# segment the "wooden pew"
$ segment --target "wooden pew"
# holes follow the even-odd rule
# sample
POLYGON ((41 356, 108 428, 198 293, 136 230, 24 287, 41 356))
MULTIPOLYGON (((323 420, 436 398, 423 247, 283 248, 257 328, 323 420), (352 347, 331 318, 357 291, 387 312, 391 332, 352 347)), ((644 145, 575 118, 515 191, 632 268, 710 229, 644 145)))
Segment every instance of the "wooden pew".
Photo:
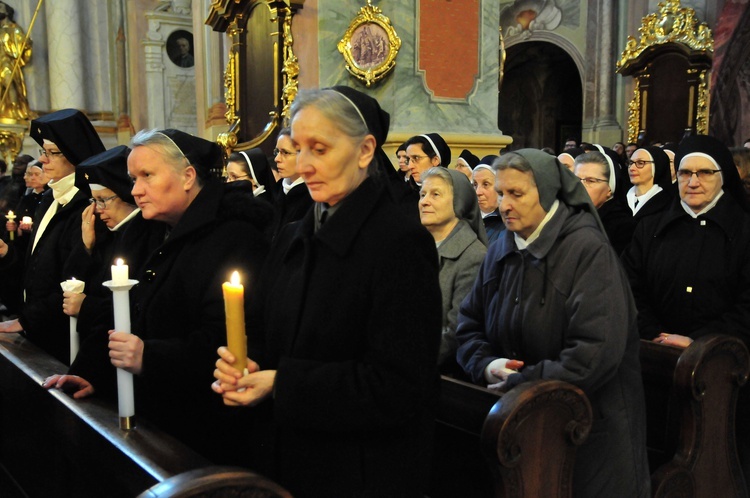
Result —
POLYGON ((146 498, 192 496, 198 490, 216 496, 242 496, 257 492, 258 496, 291 496, 283 489, 264 478, 245 470, 217 467, 176 440, 158 430, 143 419, 137 419, 137 429, 126 432, 119 430, 117 409, 106 401, 94 398, 77 400, 58 390, 47 391, 40 385, 47 376, 67 370, 65 366, 16 334, 0 334, 0 476, 0 495, 54 498, 61 497, 106 496, 110 498, 131 498, 140 494, 146 498))
POLYGON ((447 377, 441 377, 441 395, 437 419, 431 485, 428 495, 432 498, 464 496, 479 497, 571 497, 573 463, 577 446, 584 442, 590 430, 592 418, 589 402, 581 390, 567 383, 558 381, 537 381, 522 384, 502 395, 485 388, 447 377))
POLYGON ((748 495, 737 455, 735 437, 735 409, 739 389, 746 382, 750 368, 750 359, 747 349, 740 340, 729 336, 713 335, 698 339, 685 350, 641 340, 641 364, 646 395, 649 456, 652 473, 652 493, 654 497, 688 497, 721 496, 744 497, 748 495))

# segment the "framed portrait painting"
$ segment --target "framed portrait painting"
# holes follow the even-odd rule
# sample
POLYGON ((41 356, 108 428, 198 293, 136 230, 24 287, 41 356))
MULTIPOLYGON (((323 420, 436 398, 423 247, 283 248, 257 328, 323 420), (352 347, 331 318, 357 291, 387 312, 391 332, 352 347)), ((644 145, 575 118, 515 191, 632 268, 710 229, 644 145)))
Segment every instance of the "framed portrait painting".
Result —
POLYGON ((366 6, 361 8, 359 13, 351 23, 344 36, 338 44, 338 49, 345 59, 347 71, 368 87, 385 77, 395 65, 397 55, 401 45, 401 41, 390 22, 389 18, 383 15, 381 9, 371 5, 366 6))

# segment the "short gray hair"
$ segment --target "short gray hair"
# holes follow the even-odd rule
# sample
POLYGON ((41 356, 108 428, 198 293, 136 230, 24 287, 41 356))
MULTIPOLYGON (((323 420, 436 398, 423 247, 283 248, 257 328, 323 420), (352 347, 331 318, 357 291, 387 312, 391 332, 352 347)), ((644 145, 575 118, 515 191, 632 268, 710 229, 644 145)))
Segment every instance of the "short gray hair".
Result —
POLYGON ((132 149, 142 146, 149 147, 156 150, 163 155, 166 161, 173 166, 176 171, 182 172, 190 163, 179 147, 175 143, 171 138, 161 132, 157 129, 141 130, 132 137, 130 145, 132 149))
POLYGON ((519 154, 512 152, 507 152, 496 159, 492 165, 492 169, 496 172, 511 169, 526 173, 526 172, 531 173, 532 181, 536 184, 532 167, 526 158, 519 154))
POLYGON ((606 157, 600 151, 591 151, 575 157, 574 168, 580 164, 587 163, 599 164, 601 168, 601 173, 608 182, 610 178, 610 167, 606 157))
POLYGON ((425 172, 421 175, 421 180, 423 184, 425 180, 431 177, 436 177, 440 178, 446 182, 450 187, 452 192, 454 187, 453 180, 446 167, 438 166, 436 167, 431 167, 425 172))
POLYGON ((370 132, 358 109, 350 100, 340 93, 332 89, 315 89, 298 92, 291 109, 291 117, 289 121, 293 121, 297 113, 308 107, 313 107, 323 114, 323 116, 333 123, 339 131, 356 140, 363 140, 370 132))

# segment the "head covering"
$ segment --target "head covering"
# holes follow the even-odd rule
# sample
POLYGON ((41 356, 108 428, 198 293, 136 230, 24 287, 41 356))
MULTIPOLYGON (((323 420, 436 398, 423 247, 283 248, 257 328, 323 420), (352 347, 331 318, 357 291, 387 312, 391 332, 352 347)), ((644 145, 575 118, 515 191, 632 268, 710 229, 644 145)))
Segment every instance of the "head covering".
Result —
POLYGON ((76 176, 81 178, 96 190, 92 185, 100 185, 113 191, 123 201, 130 204, 136 204, 131 194, 132 182, 128 174, 127 165, 127 159, 131 149, 125 145, 121 145, 91 157, 80 163, 76 169, 76 176))
POLYGON ((105 148, 93 126, 89 120, 82 112, 75 109, 63 109, 32 120, 30 127, 30 135, 42 148, 45 139, 55 144, 69 162, 75 166, 91 156, 104 152, 105 148))
POLYGON ((589 195, 578 177, 577 177, 554 157, 538 149, 522 149, 513 152, 524 158, 530 164, 539 195, 540 203, 545 212, 549 212, 556 198, 570 207, 581 207, 593 215, 601 231, 606 235, 605 230, 589 195))
POLYGON ((609 169, 609 184, 613 197, 616 191, 618 178, 622 169, 619 156, 615 151, 607 147, 602 147, 602 153, 608 163, 609 169))
POLYGON ((712 158, 721 170, 721 175, 723 183, 722 189, 736 200, 744 210, 750 211, 741 181, 731 153, 727 147, 720 141, 712 136, 704 135, 692 135, 681 141, 675 154, 675 168, 678 169, 682 161, 687 155, 695 153, 702 153, 712 158))
POLYGON ((500 157, 492 154, 484 156, 474 168, 474 171, 485 169, 490 170, 494 176, 496 171, 492 168, 493 163, 500 157))
POLYGON ((195 168, 199 177, 205 180, 211 177, 211 171, 221 170, 222 166, 222 154, 221 149, 217 143, 203 139, 175 129, 158 130, 163 135, 167 136, 183 154, 191 165, 195 168))
POLYGON ((445 169, 451 178, 453 185, 453 207, 455 215, 459 218, 467 222, 476 234, 478 239, 487 247, 488 241, 476 193, 466 175, 458 171, 451 169, 445 169))
POLYGON ((463 160, 469 168, 474 169, 480 162, 479 158, 467 149, 463 149, 459 156, 459 160, 463 160))
POLYGON ((451 159, 451 151, 444 139, 437 133, 420 134, 420 136, 425 138, 431 145, 440 160, 440 166, 447 167, 450 165, 451 159))
POLYGON ((671 179, 670 164, 669 158, 660 147, 652 146, 645 146, 647 147, 642 147, 633 152, 634 155, 639 150, 643 150, 649 154, 653 162, 652 165, 652 169, 654 180, 654 184, 659 185, 662 189, 666 189, 672 185, 671 179))
POLYGON ((347 99, 357 111, 370 132, 374 137, 376 141, 376 149, 375 156, 377 160, 379 170, 383 173, 390 182, 395 182, 403 184, 403 179, 392 165, 390 160, 382 148, 387 138, 390 122, 390 114, 382 109, 377 100, 359 91, 349 87, 343 86, 334 86, 327 88, 338 93, 347 99))
POLYGON ((396 154, 397 153, 401 151, 403 151, 405 152, 407 148, 406 143, 407 142, 403 142, 396 150, 396 154))
POLYGON ((269 163, 265 153, 259 148, 254 148, 247 151, 239 151, 239 153, 244 159, 248 166, 250 175, 259 187, 253 191, 256 196, 266 191, 265 187, 273 184, 274 182, 269 163))

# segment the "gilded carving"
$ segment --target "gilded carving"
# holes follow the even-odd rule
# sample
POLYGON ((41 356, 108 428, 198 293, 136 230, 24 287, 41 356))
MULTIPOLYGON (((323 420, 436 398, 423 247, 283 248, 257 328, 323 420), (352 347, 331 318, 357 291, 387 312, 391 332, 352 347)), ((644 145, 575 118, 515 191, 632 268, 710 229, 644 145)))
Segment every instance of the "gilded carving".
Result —
POLYGON ((635 86, 632 100, 629 102, 628 107, 629 115, 627 123, 628 129, 628 143, 637 143, 638 135, 640 131, 640 111, 641 105, 640 82, 639 78, 635 78, 635 86))
POLYGON ((282 25, 283 33, 283 65, 281 71, 283 75, 282 102, 282 109, 281 116, 283 124, 287 124, 290 117, 291 110, 291 106, 298 92, 299 61, 293 51, 292 20, 292 13, 291 9, 285 8, 282 25))
POLYGON ((711 31, 706 23, 699 22, 694 9, 687 7, 682 7, 679 0, 666 0, 658 4, 659 11, 645 16, 639 29, 640 37, 639 42, 632 36, 628 37, 625 49, 616 65, 618 71, 636 59, 648 48, 671 42, 684 44, 697 51, 713 52, 713 39, 711 31))
POLYGON ((701 72, 699 79, 698 92, 696 130, 698 134, 708 134, 709 104, 709 88, 707 74, 705 70, 701 72))
POLYGON ((382 14, 382 10, 371 4, 369 0, 367 5, 361 8, 358 14, 352 21, 342 39, 337 46, 339 51, 344 57, 347 71, 362 82, 368 87, 384 78, 395 66, 398 52, 401 46, 401 41, 391 23, 389 18, 382 14))

